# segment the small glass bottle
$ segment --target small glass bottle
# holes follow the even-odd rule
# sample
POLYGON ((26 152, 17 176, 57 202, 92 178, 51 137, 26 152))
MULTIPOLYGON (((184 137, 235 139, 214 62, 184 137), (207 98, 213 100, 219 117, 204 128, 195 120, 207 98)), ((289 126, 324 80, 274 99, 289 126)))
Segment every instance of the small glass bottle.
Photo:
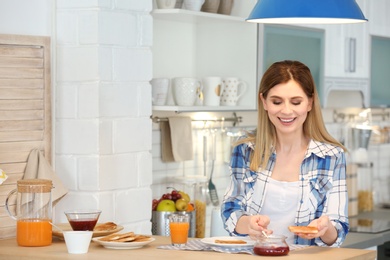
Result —
POLYGON ((288 254, 290 250, 288 245, 286 242, 286 237, 282 235, 278 235, 274 234, 276 235, 270 235, 267 237, 262 235, 257 237, 257 240, 254 246, 254 252, 256 255, 265 256, 283 256, 288 254))

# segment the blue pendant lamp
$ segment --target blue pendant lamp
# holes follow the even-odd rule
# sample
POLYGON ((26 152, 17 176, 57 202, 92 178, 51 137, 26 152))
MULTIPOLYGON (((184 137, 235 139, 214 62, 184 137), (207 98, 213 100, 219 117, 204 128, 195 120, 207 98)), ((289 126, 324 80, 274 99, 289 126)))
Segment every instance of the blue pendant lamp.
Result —
POLYGON ((259 0, 246 21, 260 23, 285 24, 333 24, 356 23, 361 23, 367 21, 355 0, 259 0))

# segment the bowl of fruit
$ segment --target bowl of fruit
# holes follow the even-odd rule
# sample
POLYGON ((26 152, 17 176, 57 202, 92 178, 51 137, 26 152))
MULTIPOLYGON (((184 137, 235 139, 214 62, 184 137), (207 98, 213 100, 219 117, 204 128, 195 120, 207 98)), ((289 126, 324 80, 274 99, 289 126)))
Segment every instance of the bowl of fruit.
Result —
POLYGON ((153 199, 152 204, 152 211, 169 212, 183 211, 187 211, 189 212, 194 210, 194 206, 193 205, 190 201, 190 196, 186 193, 183 191, 179 191, 175 189, 173 189, 170 193, 166 193, 162 195, 159 199, 153 199))
POLYGON ((159 199, 153 199, 152 204, 152 234, 157 235, 170 236, 169 225, 169 220, 168 216, 173 213, 177 213, 186 214, 190 215, 190 227, 189 236, 192 237, 195 235, 195 213, 194 206, 189 195, 183 191, 176 190, 173 187, 171 192, 163 194, 159 199))

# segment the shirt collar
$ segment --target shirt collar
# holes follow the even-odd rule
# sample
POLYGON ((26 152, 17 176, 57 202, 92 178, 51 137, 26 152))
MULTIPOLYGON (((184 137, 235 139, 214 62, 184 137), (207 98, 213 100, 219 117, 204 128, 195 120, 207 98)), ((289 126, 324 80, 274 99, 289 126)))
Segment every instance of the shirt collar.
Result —
MULTIPOLYGON (((309 143, 308 149, 305 157, 309 157, 312 153, 313 154, 319 157, 324 158, 327 156, 331 156, 335 154, 340 153, 339 152, 336 145, 325 143, 311 139, 309 143)), ((253 142, 249 142, 248 145, 253 151, 255 146, 253 142)), ((275 154, 274 150, 273 152, 273 156, 275 154)))
POLYGON ((308 157, 312 154, 313 154, 319 157, 324 158, 327 156, 331 156, 335 154, 339 153, 338 147, 332 144, 326 143, 325 143, 311 139, 307 152, 306 157, 308 157))

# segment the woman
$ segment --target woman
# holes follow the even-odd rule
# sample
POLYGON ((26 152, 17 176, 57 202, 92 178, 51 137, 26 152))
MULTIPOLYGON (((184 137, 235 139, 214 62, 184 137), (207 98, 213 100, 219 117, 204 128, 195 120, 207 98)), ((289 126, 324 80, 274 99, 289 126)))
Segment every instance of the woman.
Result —
POLYGON ((240 139, 234 149, 230 163, 231 181, 224 196, 222 207, 222 217, 227 231, 232 235, 248 235, 254 238, 263 232, 286 235, 288 244, 318 245, 339 247, 349 230, 346 180, 345 147, 329 135, 324 125, 317 91, 309 68, 300 62, 288 60, 274 63, 264 74, 260 84, 258 99, 258 121, 257 130, 240 139), (318 230, 317 234, 292 233, 288 231, 288 226, 315 226, 318 230))

